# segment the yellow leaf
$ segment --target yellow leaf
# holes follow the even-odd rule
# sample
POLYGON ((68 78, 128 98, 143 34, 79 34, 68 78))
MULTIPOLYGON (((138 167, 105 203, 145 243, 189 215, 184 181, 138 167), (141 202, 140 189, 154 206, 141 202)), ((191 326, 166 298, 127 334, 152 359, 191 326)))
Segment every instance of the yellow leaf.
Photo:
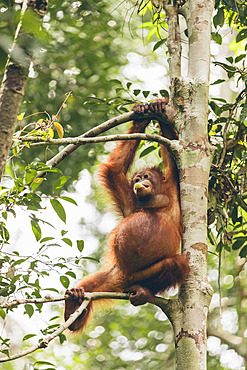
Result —
POLYGON ((53 138, 54 137, 54 133, 53 129, 49 127, 48 130, 48 134, 50 138, 53 138))
POLYGON ((63 128, 61 124, 58 122, 53 122, 54 125, 58 133, 59 137, 59 138, 63 138, 64 134, 63 128))
POLYGON ((212 130, 210 130, 209 135, 210 136, 216 135, 216 132, 212 130))
POLYGON ((21 114, 17 116, 17 118, 19 121, 23 119, 25 114, 25 112, 21 113, 21 114))
POLYGON ((43 121, 43 119, 39 119, 37 122, 38 125, 41 125, 43 121))
POLYGON ((41 178, 37 178, 32 181, 35 183, 40 183, 45 179, 41 178))

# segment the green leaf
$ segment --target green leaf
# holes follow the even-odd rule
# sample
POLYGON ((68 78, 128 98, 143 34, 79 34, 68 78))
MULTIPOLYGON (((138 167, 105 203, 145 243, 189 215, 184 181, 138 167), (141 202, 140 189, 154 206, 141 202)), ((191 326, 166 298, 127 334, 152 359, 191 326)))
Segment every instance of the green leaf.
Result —
POLYGON ((241 250, 239 254, 240 257, 242 258, 246 258, 247 256, 247 245, 245 245, 241 250))
POLYGON ((241 30, 240 31, 237 35, 236 38, 236 43, 237 43, 245 39, 246 37, 247 39, 247 28, 241 30))
POLYGON ((55 365, 49 362, 45 361, 37 361, 33 364, 36 365, 47 365, 55 367, 55 365))
POLYGON ((0 317, 4 320, 6 317, 6 313, 0 306, 0 317))
POLYGON ((224 82, 226 81, 223 79, 218 79, 214 82, 210 84, 212 85, 216 85, 224 82))
POLYGON ((30 319, 32 317, 34 313, 34 309, 32 305, 30 304, 26 304, 24 305, 25 311, 28 315, 30 319))
POLYGON ((157 32, 157 26, 156 26, 152 28, 151 28, 147 36, 147 41, 149 42, 151 40, 152 36, 156 34, 157 32))
POLYGON ((63 275, 61 276, 60 277, 60 281, 65 288, 68 289, 69 285, 70 282, 68 277, 63 275))
POLYGON ((26 169, 25 178, 25 182, 26 184, 30 184, 36 176, 37 175, 37 171, 33 169, 28 169, 27 171, 26 169))
POLYGON ((243 59, 246 58, 246 54, 242 54, 238 55, 235 59, 235 63, 237 63, 243 59))
POLYGON ((32 191, 34 191, 36 189, 43 183, 44 179, 45 178, 36 178, 30 185, 32 191))
POLYGON ((140 94, 141 90, 139 89, 135 89, 134 91, 133 89, 133 94, 136 96, 140 94))
POLYGON ((44 288, 44 290, 53 291, 51 292, 59 293, 59 291, 57 289, 53 288, 44 288))
POLYGON ((231 57, 226 57, 225 59, 230 63, 232 64, 233 62, 233 57, 229 56, 231 57))
POLYGON ((122 82, 120 80, 116 79, 111 79, 110 82, 113 83, 122 85, 122 82))
POLYGON ((71 240, 68 238, 62 238, 63 241, 67 244, 72 247, 72 245, 73 245, 71 240))
POLYGON ((222 36, 218 33, 212 33, 212 38, 217 44, 221 45, 222 43, 222 36))
POLYGON ((41 239, 40 242, 40 243, 44 243, 51 240, 54 240, 54 237, 45 237, 41 239))
POLYGON ((66 274, 67 275, 71 276, 72 278, 76 279, 76 274, 75 273, 71 271, 67 271, 66 274))
POLYGON ((17 155, 18 157, 19 147, 18 143, 14 143, 12 146, 13 155, 16 157, 17 155))
POLYGON ((153 48, 153 51, 157 50, 157 49, 163 45, 167 40, 167 38, 160 40, 157 42, 155 44, 153 48))
POLYGON ((237 202, 240 207, 246 212, 247 212, 247 205, 245 201, 240 197, 237 197, 237 202))
POLYGON ((244 243, 245 245, 246 239, 245 237, 239 237, 241 238, 236 238, 236 241, 233 243, 232 248, 233 250, 237 250, 243 246, 244 243))
POLYGON ((15 266, 19 265, 26 261, 28 258, 27 256, 27 258, 23 258, 16 260, 13 264, 12 262, 12 267, 15 266))
POLYGON ((211 101, 209 104, 211 108, 217 116, 220 116, 222 111, 221 109, 215 102, 211 101))
POLYGON ((66 213, 63 206, 62 205, 57 199, 50 199, 50 202, 54 210, 57 214, 60 219, 65 223, 66 223, 66 213))
POLYGON ((62 333, 63 334, 59 334, 59 336, 60 344, 64 344, 62 343, 67 340, 66 336, 62 333))
POLYGON ((78 206, 77 202, 73 199, 69 197, 65 196, 60 196, 60 199, 62 199, 75 205, 78 206))
POLYGON ((154 146, 150 146, 148 147, 141 152, 140 154, 140 158, 145 157, 143 156, 147 155, 156 149, 156 147, 154 146))
POLYGON ((6 297, 13 293, 15 290, 15 285, 11 284, 12 285, 9 285, 5 287, 0 289, 0 296, 6 297))
POLYGON ((132 82, 127 82, 126 86, 129 91, 130 86, 131 88, 132 82))
POLYGON ((23 337, 23 341, 27 340, 37 335, 35 334, 28 334, 23 337))
POLYGON ((241 122, 244 122, 245 118, 246 120, 247 114, 247 104, 246 102, 242 109, 240 114, 240 118, 241 122))
POLYGON ((217 13, 213 18, 213 22, 215 29, 218 26, 222 27, 224 24, 224 10, 221 6, 221 8, 219 8, 217 13))
POLYGON ((64 184, 69 180, 70 176, 60 176, 62 177, 58 178, 54 185, 53 190, 55 192, 62 187, 63 187, 64 184))
POLYGON ((147 98, 150 93, 150 91, 142 91, 143 96, 146 98, 147 98))
POLYGON ((37 171, 52 172, 54 172, 62 174, 62 171, 60 169, 52 167, 47 166, 45 163, 40 162, 36 164, 36 167, 37 171))
POLYGON ((84 247, 84 240, 79 240, 75 241, 77 242, 77 248, 81 253, 84 247))
POLYGON ((42 234, 41 229, 37 221, 33 220, 31 220, 31 224, 32 230, 37 241, 39 241, 41 238, 42 234))
POLYGON ((169 94, 167 90, 160 90, 159 93, 160 93, 162 97, 170 99, 169 98, 169 94))

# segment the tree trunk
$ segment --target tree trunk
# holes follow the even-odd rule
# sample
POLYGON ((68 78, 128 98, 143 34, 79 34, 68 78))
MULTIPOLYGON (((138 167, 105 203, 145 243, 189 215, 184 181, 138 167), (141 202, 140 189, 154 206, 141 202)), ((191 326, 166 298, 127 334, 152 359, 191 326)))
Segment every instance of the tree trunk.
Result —
POLYGON ((176 369, 206 369, 206 327, 208 310, 212 294, 212 289, 207 280, 207 202, 208 180, 213 150, 208 141, 208 98, 209 76, 210 50, 211 20, 214 2, 212 0, 208 1, 189 0, 180 8, 176 8, 176 13, 174 7, 165 3, 165 9, 168 17, 169 27, 168 45, 170 56, 171 102, 176 110, 175 125, 179 134, 179 141, 175 143, 177 162, 180 174, 180 181, 181 203, 183 222, 183 251, 189 259, 191 271, 189 278, 181 288, 178 300, 170 305, 168 315, 174 328, 176 355, 176 369), (179 60, 181 52, 179 44, 180 40, 179 36, 178 14, 182 14, 187 25, 189 45, 189 59, 187 76, 182 78, 179 60), (173 22, 176 16, 177 23, 173 22), (171 47, 176 44, 176 48, 171 47))

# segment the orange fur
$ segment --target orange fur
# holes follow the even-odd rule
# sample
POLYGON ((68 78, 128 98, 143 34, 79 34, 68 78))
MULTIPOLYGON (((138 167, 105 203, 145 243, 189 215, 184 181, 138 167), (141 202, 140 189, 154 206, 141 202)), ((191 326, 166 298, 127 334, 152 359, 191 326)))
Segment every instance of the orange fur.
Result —
MULTIPOLYGON (((189 266, 186 257, 177 253, 179 249, 182 229, 179 196, 178 174, 175 162, 165 147, 161 146, 162 157, 165 167, 164 175, 158 167, 150 168, 139 171, 134 175, 130 183, 126 176, 128 171, 134 159, 135 153, 139 144, 139 140, 121 141, 109 157, 106 163, 102 164, 99 173, 101 182, 110 193, 115 204, 124 218, 110 234, 106 259, 108 263, 102 270, 83 279, 76 288, 67 291, 71 296, 71 300, 66 300, 65 309, 65 320, 77 308, 83 298, 84 292, 131 292, 130 300, 135 306, 151 300, 154 294, 183 283, 189 272, 189 266)), ((134 110, 140 114, 150 110, 156 114, 160 114, 165 111, 166 100, 159 100, 149 104, 135 106, 134 110)), ((93 303, 91 302, 87 313, 78 318, 71 326, 70 330, 75 331, 79 330, 85 326, 92 311, 93 303)), ((150 120, 141 118, 132 123, 129 133, 144 132, 150 120)), ((170 139, 177 139, 177 134, 170 125, 159 122, 162 135, 170 139)))

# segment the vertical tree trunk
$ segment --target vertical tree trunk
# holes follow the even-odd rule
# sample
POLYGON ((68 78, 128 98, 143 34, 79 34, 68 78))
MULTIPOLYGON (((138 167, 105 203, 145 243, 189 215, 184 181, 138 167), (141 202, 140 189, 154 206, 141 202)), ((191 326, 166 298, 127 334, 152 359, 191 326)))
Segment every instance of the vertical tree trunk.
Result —
POLYGON ((206 1, 188 0, 180 7, 169 5, 169 1, 165 1, 165 9, 168 17, 169 27, 168 45, 170 56, 171 100, 176 109, 175 124, 179 134, 179 140, 176 145, 177 159, 180 172, 180 180, 181 202, 183 221, 183 251, 189 259, 191 270, 190 277, 182 287, 176 305, 171 305, 169 316, 174 329, 176 353, 176 363, 177 369, 206 369, 206 332, 207 314, 212 293, 212 289, 207 280, 207 200, 208 180, 212 155, 212 149, 209 144, 207 131, 208 121, 208 96, 210 52, 211 19, 214 4, 213 0, 206 1), (187 76, 181 77, 179 58, 181 54, 178 34, 178 23, 175 24, 174 19, 178 14, 182 14, 187 25, 189 44, 189 60, 187 76))

